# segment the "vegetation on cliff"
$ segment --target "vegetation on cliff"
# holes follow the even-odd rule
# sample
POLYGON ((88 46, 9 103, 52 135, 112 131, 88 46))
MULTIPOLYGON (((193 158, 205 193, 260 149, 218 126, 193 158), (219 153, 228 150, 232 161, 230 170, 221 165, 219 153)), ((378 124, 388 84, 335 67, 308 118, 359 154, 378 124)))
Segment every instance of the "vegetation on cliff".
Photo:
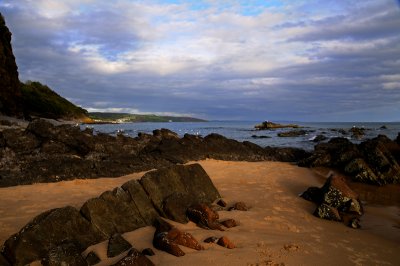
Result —
POLYGON ((105 123, 113 123, 136 122, 205 122, 205 120, 189 117, 162 116, 158 116, 153 114, 140 114, 118 113, 111 113, 93 112, 88 114, 90 118, 96 122, 105 123))
POLYGON ((88 112, 84 109, 75 105, 59 95, 47 86, 42 84, 38 82, 27 81, 26 83, 21 83, 21 87, 22 97, 24 105, 24 109, 25 113, 34 116, 56 119, 62 118, 68 120, 81 120, 86 122, 90 120, 87 116, 88 112))

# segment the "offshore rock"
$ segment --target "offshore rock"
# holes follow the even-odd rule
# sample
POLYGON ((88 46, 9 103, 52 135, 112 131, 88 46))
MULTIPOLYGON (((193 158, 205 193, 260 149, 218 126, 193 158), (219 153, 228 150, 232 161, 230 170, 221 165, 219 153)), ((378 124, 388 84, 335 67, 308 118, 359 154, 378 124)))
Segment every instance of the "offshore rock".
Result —
POLYGON ((280 128, 299 128, 300 126, 293 124, 288 124, 286 125, 275 123, 268 121, 264 121, 264 122, 255 126, 256 129, 261 130, 277 129, 280 128))
POLYGON ((277 136, 280 137, 297 137, 302 136, 307 134, 307 131, 303 130, 292 130, 294 131, 282 132, 278 133, 277 136))

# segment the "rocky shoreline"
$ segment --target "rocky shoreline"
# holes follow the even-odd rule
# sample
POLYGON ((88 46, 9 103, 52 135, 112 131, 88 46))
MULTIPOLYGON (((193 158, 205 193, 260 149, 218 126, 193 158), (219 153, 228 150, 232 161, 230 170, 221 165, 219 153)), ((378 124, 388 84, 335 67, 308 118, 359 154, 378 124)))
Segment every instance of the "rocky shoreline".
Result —
POLYGON ((294 148, 275 148, 269 147, 263 148, 250 142, 239 142, 214 133, 204 137, 187 134, 181 138, 175 133, 166 129, 154 130, 153 135, 140 133, 135 139, 121 134, 114 136, 100 133, 95 135, 91 129, 80 130, 79 126, 65 124, 57 126, 43 119, 38 119, 31 122, 24 128, 13 125, 3 128, 0 134, 0 187, 4 187, 42 182, 55 182, 80 178, 116 177, 131 173, 160 168, 208 158, 235 161, 277 161, 296 162, 310 156, 309 152, 294 148))

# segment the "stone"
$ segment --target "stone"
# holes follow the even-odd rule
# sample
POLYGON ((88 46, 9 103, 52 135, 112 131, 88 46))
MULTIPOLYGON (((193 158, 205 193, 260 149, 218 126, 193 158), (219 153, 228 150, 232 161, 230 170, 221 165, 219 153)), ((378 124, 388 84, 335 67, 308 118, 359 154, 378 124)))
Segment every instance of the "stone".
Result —
POLYGON ((142 217, 138 207, 132 199, 129 193, 122 188, 118 187, 111 191, 105 191, 100 197, 91 199, 84 203, 84 204, 81 208, 81 212, 84 217, 91 222, 91 223, 98 231, 102 233, 105 238, 108 238, 116 233, 123 233, 135 230, 135 229, 149 225, 142 217))
POLYGON ((144 249, 143 249, 141 253, 144 255, 149 256, 153 256, 155 255, 154 251, 150 248, 146 248, 144 249))
POLYGON ((323 135, 317 135, 313 140, 313 142, 319 142, 323 141, 327 139, 327 137, 323 135))
POLYGON ((361 128, 353 126, 349 131, 352 135, 352 138, 358 139, 362 139, 364 137, 365 133, 365 128, 361 128))
POLYGON ((224 236, 218 239, 217 244, 223 247, 230 249, 234 249, 236 247, 233 242, 228 239, 228 238, 224 236))
POLYGON ((156 219, 159 215, 153 205, 151 201, 143 188, 137 180, 130 180, 122 185, 121 187, 130 194, 130 196, 133 202, 137 208, 141 216, 147 225, 152 225, 155 221, 156 219))
POLYGON ((107 256, 110 257, 114 257, 132 248, 132 245, 127 241, 119 234, 117 234, 119 233, 115 234, 109 239, 107 251, 107 256))
POLYGON ((228 219, 226 220, 225 220, 221 222, 220 223, 227 228, 230 228, 238 226, 238 223, 233 219, 228 219))
POLYGON ((229 211, 235 210, 244 211, 248 211, 249 209, 244 202, 239 202, 235 203, 231 208, 230 206, 229 211))
POLYGON ((326 219, 326 220, 341 221, 341 218, 337 209, 328 205, 323 203, 324 204, 319 205, 314 212, 313 215, 319 218, 326 219))
POLYGON ((222 199, 220 199, 217 201, 217 205, 221 206, 222 207, 227 207, 227 203, 222 199))
POLYGON ((7 259, 6 261, 6 259, 0 252, 0 265, 3 266, 11 266, 11 265, 7 259))
POLYGON ((300 126, 293 124, 289 124, 285 125, 276 123, 269 121, 264 121, 264 122, 260 124, 255 126, 256 129, 261 130, 277 129, 280 128, 299 128, 300 126))
POLYGON ((302 136, 307 134, 307 131, 303 130, 292 130, 294 131, 282 132, 278 133, 277 136, 280 137, 295 137, 302 136))
POLYGON ((322 203, 323 198, 323 194, 320 188, 316 187, 309 187, 306 191, 299 195, 304 199, 318 204, 322 203))
POLYGON ((89 266, 90 266, 100 263, 101 260, 100 259, 97 254, 93 251, 90 251, 86 257, 86 261, 89 266))
POLYGON ((42 266, 60 266, 67 265, 86 266, 88 265, 85 259, 82 257, 79 246, 73 242, 67 242, 60 245, 49 250, 47 255, 42 261, 42 266))
POLYGON ((146 173, 141 179, 140 182, 158 212, 164 217, 177 221, 185 221, 186 217, 185 212, 178 211, 178 212, 172 214, 172 208, 168 206, 168 210, 164 209, 164 204, 167 200, 167 206, 175 205, 177 199, 181 198, 190 199, 182 203, 180 207, 184 210, 194 203, 211 203, 221 197, 207 174, 199 164, 192 164, 190 165, 178 165, 146 173), (174 193, 176 195, 171 197, 174 193), (190 197, 183 196, 185 195, 190 197))
POLYGON ((87 220, 83 218, 77 210, 70 206, 50 210, 41 214, 36 217, 17 233, 5 241, 3 255, 14 265, 25 265, 33 261, 40 260, 46 256, 49 251, 63 243, 70 241, 75 242, 80 253, 89 246, 104 240, 101 234, 96 231, 87 220))
POLYGON ((220 239, 217 237, 211 236, 213 237, 209 237, 204 240, 205 243, 218 243, 216 242, 220 239))
POLYGON ((155 265, 152 261, 135 249, 131 249, 126 257, 125 257, 119 261, 115 264, 112 265, 114 266, 153 266, 155 265))
POLYGON ((218 221, 219 217, 218 213, 214 211, 206 204, 197 204, 199 205, 194 205, 187 209, 187 217, 198 226, 205 229, 217 230, 224 231, 224 230, 221 226, 221 225, 218 221))
POLYGON ((191 248, 197 250, 202 250, 204 249, 192 235, 188 233, 182 231, 173 226, 164 220, 160 218, 158 218, 155 223, 156 230, 154 234, 153 242, 153 246, 158 249, 178 257, 186 255, 185 254, 178 245, 180 245, 191 248))

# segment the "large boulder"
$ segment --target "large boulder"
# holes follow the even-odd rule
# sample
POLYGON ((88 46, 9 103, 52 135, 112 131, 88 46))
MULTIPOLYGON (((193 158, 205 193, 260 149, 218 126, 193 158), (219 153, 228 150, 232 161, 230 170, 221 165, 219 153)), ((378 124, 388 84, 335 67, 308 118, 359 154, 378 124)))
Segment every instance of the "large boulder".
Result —
POLYGON ((46 257, 41 261, 43 266, 59 266, 66 265, 83 266, 87 266, 88 264, 81 254, 81 249, 80 251, 79 245, 77 245, 73 242, 67 242, 51 249, 48 253, 46 257))
POLYGON ((192 164, 190 165, 178 165, 146 173, 140 181, 141 184, 157 210, 162 216, 177 221, 187 221, 186 214, 186 209, 191 205, 197 203, 210 203, 221 197, 207 174, 199 164, 192 164), (192 200, 189 202, 182 202, 182 206, 181 213, 174 213, 172 216, 170 211, 166 210, 165 206, 165 202, 168 202, 174 194, 178 196, 189 195, 192 200))
POLYGON ((312 187, 309 188, 300 196, 307 200, 312 201, 318 205, 314 212, 314 216, 324 219, 336 221, 342 221, 354 228, 358 228, 358 219, 363 213, 363 208, 360 200, 358 194, 353 191, 347 184, 343 176, 331 175, 326 181, 324 185, 320 188, 312 187))
POLYGON ((75 242, 77 249, 81 252, 90 245, 100 242, 103 238, 100 234, 96 232, 90 223, 73 207, 68 206, 63 208, 53 209, 43 213, 36 217, 16 234, 10 237, 4 244, 3 255, 14 265, 25 265, 31 262, 45 258, 51 250, 57 249, 57 247, 67 242, 75 242))
POLYGON ((143 218, 137 206, 128 192, 119 187, 111 191, 104 192, 100 197, 91 199, 84 203, 81 209, 82 214, 103 236, 106 239, 117 233, 122 233, 135 230, 135 229, 149 225, 143 218))

